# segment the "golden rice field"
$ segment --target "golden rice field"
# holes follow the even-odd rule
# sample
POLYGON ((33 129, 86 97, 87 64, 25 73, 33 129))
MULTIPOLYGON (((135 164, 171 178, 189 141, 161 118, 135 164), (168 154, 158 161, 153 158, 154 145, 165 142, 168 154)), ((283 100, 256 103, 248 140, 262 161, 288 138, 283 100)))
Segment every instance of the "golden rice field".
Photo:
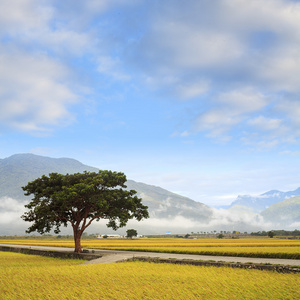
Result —
MULTIPOLYGON (((281 258, 300 259, 300 240, 270 239, 252 238, 254 239, 166 239, 148 239, 126 240, 112 240, 108 239, 94 240, 82 240, 82 245, 84 248, 97 249, 126 250, 160 252, 179 253, 207 255, 234 256, 272 258, 281 258)), ((74 247, 74 242, 71 240, 35 240, 37 239, 10 240, 2 239, 0 243, 49 246, 68 247, 74 247)))
POLYGON ((66 299, 116 299, 121 300, 130 299, 192 299, 300 299, 300 274, 285 274, 268 271, 208 267, 185 265, 159 264, 143 262, 130 262, 110 264, 80 265, 83 261, 73 260, 64 260, 24 254, 5 252, 0 252, 0 294, 2 300, 27 299, 53 299, 57 300, 66 299))

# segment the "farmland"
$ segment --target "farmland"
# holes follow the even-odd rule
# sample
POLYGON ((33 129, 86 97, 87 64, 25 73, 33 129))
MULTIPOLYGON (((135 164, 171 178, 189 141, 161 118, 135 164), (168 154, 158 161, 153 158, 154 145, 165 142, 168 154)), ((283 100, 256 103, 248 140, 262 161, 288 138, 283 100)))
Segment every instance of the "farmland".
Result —
POLYGON ((74 260, 64 260, 7 252, 0 252, 0 283, 1 299, 117 299, 243 299, 300 299, 300 274, 284 274, 267 271, 247 270, 226 268, 204 267, 181 265, 158 264, 143 262, 130 262, 113 264, 81 265, 82 261, 74 260))
MULTIPOLYGON (((250 257, 275 258, 300 259, 300 240, 277 239, 263 238, 250 238, 248 239, 161 239, 148 239, 126 240, 112 240, 108 239, 94 240, 82 240, 82 246, 85 248, 100 249, 123 250, 127 250, 155 252, 181 253, 207 255, 229 256, 250 257)), ((70 240, 50 239, 46 240, 32 239, 11 239, 0 239, 0 243, 27 245, 54 246, 61 247, 74 247, 74 242, 70 240)))

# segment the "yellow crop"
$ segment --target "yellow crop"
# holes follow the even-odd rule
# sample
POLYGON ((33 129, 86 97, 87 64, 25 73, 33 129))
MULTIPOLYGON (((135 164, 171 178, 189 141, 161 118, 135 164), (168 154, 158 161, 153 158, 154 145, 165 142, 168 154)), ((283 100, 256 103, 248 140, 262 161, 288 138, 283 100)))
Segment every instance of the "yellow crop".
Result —
MULTIPOLYGON (((82 240, 82 244, 83 248, 102 249, 127 250, 161 252, 180 253, 218 255, 252 257, 279 258, 285 258, 300 259, 300 240, 265 239, 260 239, 254 238, 252 239, 224 239, 220 240, 216 239, 149 239, 127 240, 82 240)), ((8 240, 2 239, 0 243, 4 243, 30 245, 54 246, 63 247, 74 247, 74 242, 71 240, 27 240, 8 240)))
POLYGON ((1 300, 28 299, 92 299, 116 299, 120 300, 131 299, 215 299, 300 299, 300 274, 284 274, 268 271, 207 267, 202 267, 186 265, 158 264, 142 262, 131 262, 111 264, 85 265, 79 265, 82 261, 72 260, 64 260, 21 254, 5 252, 0 252, 0 290, 1 300))

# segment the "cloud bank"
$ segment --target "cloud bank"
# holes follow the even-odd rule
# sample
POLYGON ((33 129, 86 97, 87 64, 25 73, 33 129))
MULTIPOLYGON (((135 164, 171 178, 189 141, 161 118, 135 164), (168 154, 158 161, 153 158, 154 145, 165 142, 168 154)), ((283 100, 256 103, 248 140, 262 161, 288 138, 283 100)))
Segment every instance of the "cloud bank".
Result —
POLYGON ((190 133, 204 132, 208 137, 227 141, 233 138, 239 138, 241 142, 258 144, 269 147, 279 143, 297 141, 299 137, 299 106, 297 96, 300 90, 296 79, 300 74, 300 51, 299 26, 300 2, 283 0, 249 1, 236 0, 232 1, 219 0, 214 2, 204 1, 188 1, 183 8, 178 1, 173 2, 167 1, 160 5, 160 9, 155 10, 151 16, 154 20, 148 34, 142 37, 136 47, 139 58, 137 65, 144 73, 148 81, 158 89, 169 89, 168 85, 186 87, 190 91, 191 78, 211 83, 204 88, 195 88, 193 93, 181 93, 178 97, 195 98, 202 104, 196 116, 191 119, 190 133), (236 136, 234 130, 244 126, 244 135, 236 136))
POLYGON ((30 132, 41 131, 71 123, 76 117, 72 112, 72 107, 80 98, 81 92, 94 90, 87 80, 80 88, 78 73, 83 71, 84 76, 98 75, 112 82, 130 81, 135 85, 139 82, 159 92, 179 100, 194 101, 189 125, 182 129, 182 136, 203 133, 208 137, 225 141, 235 138, 246 144, 259 144, 271 147, 279 143, 294 142, 300 137, 299 122, 300 113, 298 102, 300 67, 300 3, 292 0, 230 0, 204 1, 188 0, 183 7, 181 0, 160 2, 132 0, 124 1, 85 1, 81 3, 27 0, 23 1, 2 1, 0 12, 2 45, 0 49, 1 59, 1 79, 0 100, 3 106, 0 122, 16 129, 30 132), (91 73, 74 66, 81 60, 90 65, 91 73), (244 127, 242 135, 235 135, 235 128, 244 127))
MULTIPOLYGON (((239 211, 236 212, 222 209, 212 209, 213 214, 208 223, 186 218, 180 215, 170 218, 163 218, 151 217, 140 222, 134 220, 130 220, 125 228, 120 228, 117 233, 124 234, 128 228, 133 228, 137 229, 139 234, 164 234, 169 231, 180 234, 194 232, 210 232, 214 230, 219 231, 234 231, 249 232, 263 230, 271 230, 276 228, 277 224, 273 224, 269 222, 265 222, 263 218, 258 214, 242 213, 239 211)), ((20 216, 25 212, 24 203, 8 197, 4 197, 0 199, 0 225, 1 223, 0 235, 25 235, 25 230, 31 225, 20 218, 20 216)), ((114 233, 114 231, 106 226, 108 220, 101 220, 98 222, 93 222, 91 226, 86 229, 87 233, 99 233, 103 234, 108 233, 114 233)), ((71 225, 66 228, 61 226, 62 234, 72 234, 71 225)), ((294 229, 296 224, 294 223, 289 226, 285 229, 294 229)))

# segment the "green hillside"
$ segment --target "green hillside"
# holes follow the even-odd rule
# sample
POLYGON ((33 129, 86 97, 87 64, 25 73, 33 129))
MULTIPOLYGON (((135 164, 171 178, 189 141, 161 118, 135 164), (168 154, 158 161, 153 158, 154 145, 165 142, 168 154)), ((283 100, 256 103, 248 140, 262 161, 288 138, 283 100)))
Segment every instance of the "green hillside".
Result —
POLYGON ((97 171, 97 169, 83 164, 76 160, 68 158, 52 158, 30 154, 17 154, 0 160, 0 197, 3 197, 7 196, 16 199, 24 199, 24 193, 21 187, 24 186, 29 182, 43 175, 47 175, 52 172, 55 172, 63 174, 69 173, 82 172, 85 170, 90 171, 97 171))
POLYGON ((268 221, 276 223, 285 223, 300 222, 300 196, 296 196, 282 201, 278 203, 272 205, 265 210, 261 213, 261 214, 267 222, 268 221))
POLYGON ((128 189, 133 189, 138 192, 138 196, 142 198, 144 203, 148 206, 152 217, 161 218, 171 218, 175 216, 182 216, 186 218, 191 219, 198 221, 204 222, 209 220, 212 216, 212 210, 207 206, 202 203, 194 201, 188 198, 171 192, 156 186, 146 184, 129 180, 128 180, 126 184, 128 189))

